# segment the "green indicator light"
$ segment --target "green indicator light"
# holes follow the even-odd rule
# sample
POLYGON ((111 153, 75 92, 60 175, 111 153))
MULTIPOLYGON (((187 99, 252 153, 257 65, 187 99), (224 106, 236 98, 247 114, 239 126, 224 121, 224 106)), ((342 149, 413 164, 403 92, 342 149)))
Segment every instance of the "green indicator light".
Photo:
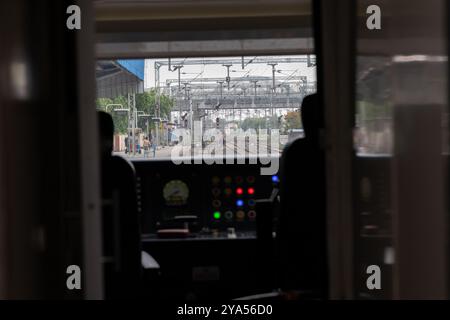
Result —
POLYGON ((221 215, 222 214, 218 211, 214 212, 213 215, 214 219, 220 219, 221 215))

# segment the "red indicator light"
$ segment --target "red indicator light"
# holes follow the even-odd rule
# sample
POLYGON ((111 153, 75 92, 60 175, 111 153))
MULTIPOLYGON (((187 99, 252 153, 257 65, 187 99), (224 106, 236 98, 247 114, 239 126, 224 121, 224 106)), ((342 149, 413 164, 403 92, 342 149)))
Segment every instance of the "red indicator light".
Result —
POLYGON ((255 191, 254 188, 250 187, 251 188, 248 188, 247 192, 249 193, 247 194, 253 195, 255 191))
POLYGON ((237 188, 236 190, 236 194, 241 195, 243 194, 243 189, 241 188, 237 188))

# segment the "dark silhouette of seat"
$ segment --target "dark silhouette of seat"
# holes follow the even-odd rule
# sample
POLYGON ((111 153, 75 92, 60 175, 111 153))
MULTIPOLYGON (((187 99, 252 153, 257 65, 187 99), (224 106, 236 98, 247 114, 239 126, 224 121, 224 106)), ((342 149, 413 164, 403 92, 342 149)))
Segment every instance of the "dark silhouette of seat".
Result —
POLYGON ((121 156, 112 156, 113 144, 114 124, 110 115, 99 111, 98 116, 99 120, 102 173, 102 200, 103 205, 102 216, 105 295, 105 299, 121 299, 136 298, 140 295, 142 275, 140 227, 137 206, 135 171, 133 165, 121 156))
POLYGON ((326 227, 326 192, 324 151, 321 145, 321 133, 324 126, 323 112, 317 93, 304 98, 301 109, 301 115, 305 138, 295 140, 286 146, 281 157, 280 170, 280 208, 276 243, 278 263, 278 279, 280 288, 284 291, 299 290, 305 294, 314 298, 328 298, 326 227))

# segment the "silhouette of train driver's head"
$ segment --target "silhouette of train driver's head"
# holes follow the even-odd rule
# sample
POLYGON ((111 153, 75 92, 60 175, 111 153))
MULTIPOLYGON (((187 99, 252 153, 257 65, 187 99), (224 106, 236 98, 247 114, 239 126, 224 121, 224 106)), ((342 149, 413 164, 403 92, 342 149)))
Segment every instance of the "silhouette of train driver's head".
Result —
POLYGON ((113 120, 110 114, 99 110, 98 115, 100 138, 100 145, 102 156, 110 156, 113 150, 113 145, 114 125, 113 120))
POLYGON ((302 124, 303 126, 306 140, 310 142, 317 143, 319 142, 320 132, 324 126, 323 111, 320 105, 319 106, 318 94, 312 94, 305 97, 302 102, 301 111, 302 124))

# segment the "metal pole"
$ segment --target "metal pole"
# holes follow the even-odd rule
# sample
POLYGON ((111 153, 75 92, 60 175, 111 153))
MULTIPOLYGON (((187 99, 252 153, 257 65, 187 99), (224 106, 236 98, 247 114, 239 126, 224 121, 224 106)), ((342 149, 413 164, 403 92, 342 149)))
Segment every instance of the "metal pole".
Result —
POLYGON ((132 142, 133 156, 137 155, 136 154, 136 134, 135 136, 136 125, 134 117, 135 117, 135 95, 133 94, 129 94, 131 106, 130 104, 129 108, 130 106, 130 112, 132 119, 131 118, 132 128, 132 142))
POLYGON ((188 82, 185 82, 184 85, 184 105, 185 105, 187 110, 191 110, 189 108, 189 97, 188 82))
POLYGON ((218 81, 217 83, 219 84, 220 100, 221 103, 222 101, 223 96, 222 89, 223 81, 218 81))
POLYGON ((259 81, 255 80, 251 82, 255 83, 254 84, 254 96, 256 99, 257 93, 257 82, 259 81))
POLYGON ((178 89, 180 92, 181 88, 181 70, 182 66, 177 66, 176 69, 177 67, 178 75, 178 89))
POLYGON ((270 110, 271 118, 273 115, 273 97, 276 91, 275 72, 276 74, 275 65, 276 67, 277 63, 270 63, 267 65, 271 65, 272 67, 272 92, 270 102, 270 110))
POLYGON ((155 75, 155 89, 157 88, 159 81, 159 72, 160 64, 157 62, 154 63, 155 75))
MULTIPOLYGON (((177 96, 179 99, 181 92, 181 70, 182 66, 176 66, 178 73, 178 91, 177 96)), ((180 102, 179 107, 179 125, 181 128, 182 114, 182 105, 180 102)))
POLYGON ((159 138, 159 122, 157 121, 155 121, 155 143, 157 149, 159 138))
POLYGON ((228 90, 230 90, 230 66, 231 68, 232 64, 224 64, 223 67, 224 65, 227 69, 227 75, 226 79, 227 85, 228 90))
POLYGON ((130 143, 131 139, 132 139, 132 135, 129 130, 131 123, 131 114, 130 110, 131 106, 130 99, 130 94, 128 94, 127 97, 128 110, 129 110, 127 114, 127 126, 128 144, 127 148, 130 155, 132 151, 131 150, 132 143, 130 143))
POLYGON ((275 72, 276 74, 275 65, 276 67, 277 63, 268 63, 268 65, 272 66, 272 92, 275 93, 276 88, 275 77, 275 72))
POLYGON ((189 127, 191 134, 191 147, 193 143, 194 145, 194 140, 193 119, 193 115, 192 100, 190 99, 187 101, 189 102, 190 118, 190 129, 189 127))

